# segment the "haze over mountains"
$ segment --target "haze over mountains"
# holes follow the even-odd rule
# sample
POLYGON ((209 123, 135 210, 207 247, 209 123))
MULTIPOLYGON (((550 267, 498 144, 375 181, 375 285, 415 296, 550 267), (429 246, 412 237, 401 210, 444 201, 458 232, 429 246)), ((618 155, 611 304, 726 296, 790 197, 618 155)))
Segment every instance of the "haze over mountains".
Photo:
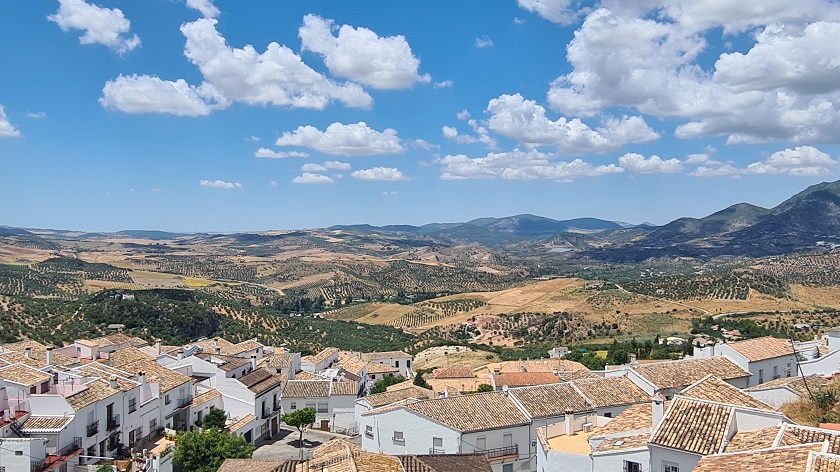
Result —
POLYGON ((307 235, 314 231, 352 234, 363 239, 388 234, 398 244, 417 245, 480 244, 489 248, 502 250, 512 247, 540 252, 556 246, 574 249, 599 258, 638 259, 668 255, 707 256, 727 255, 756 256, 801 251, 824 244, 840 243, 840 180, 811 186, 773 208, 768 209, 745 203, 736 204, 702 218, 681 218, 659 227, 646 224, 635 225, 593 218, 559 220, 527 214, 499 218, 487 217, 460 223, 433 223, 420 226, 403 225, 372 226, 367 224, 334 226, 320 230, 218 234, 197 233, 193 234, 143 230, 127 230, 114 233, 88 233, 59 230, 43 230, 0 227, 0 236, 23 236, 72 239, 130 238, 155 240, 202 239, 216 240, 230 239, 239 244, 260 244, 274 240, 307 235))

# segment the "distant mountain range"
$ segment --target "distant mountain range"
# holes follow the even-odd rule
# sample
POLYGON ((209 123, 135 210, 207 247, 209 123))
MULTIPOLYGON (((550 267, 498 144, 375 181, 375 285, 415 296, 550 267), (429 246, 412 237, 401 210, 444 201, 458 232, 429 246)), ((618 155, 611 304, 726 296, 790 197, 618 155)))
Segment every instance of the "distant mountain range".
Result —
MULTIPOLYGON (((660 227, 645 223, 636 225, 593 218, 559 220, 528 214, 497 218, 487 217, 460 223, 433 223, 420 226, 406 225, 373 226, 365 224, 332 226, 324 230, 353 235, 357 238, 347 241, 364 242, 374 241, 384 233, 392 234, 388 239, 405 246, 420 246, 432 244, 480 244, 492 249, 542 252, 556 247, 568 249, 598 258, 636 260, 664 256, 710 257, 723 255, 756 256, 785 253, 812 249, 821 241, 827 245, 840 243, 840 181, 813 185, 773 208, 768 209, 745 203, 736 204, 703 218, 680 218, 660 227)), ((177 239, 223 241, 231 241, 241 245, 265 244, 297 237, 308 237, 313 230, 224 234, 187 233, 141 230, 126 230, 113 233, 88 233, 58 230, 26 229, 0 226, 0 237, 54 237, 68 239, 100 239, 109 238, 146 239, 161 241, 177 239)))

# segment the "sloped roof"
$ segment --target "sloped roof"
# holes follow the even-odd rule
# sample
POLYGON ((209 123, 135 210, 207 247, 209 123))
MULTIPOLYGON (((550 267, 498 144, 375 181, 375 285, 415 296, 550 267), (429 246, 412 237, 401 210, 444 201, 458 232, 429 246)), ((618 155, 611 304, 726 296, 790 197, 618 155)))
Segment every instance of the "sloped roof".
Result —
POLYGON ((319 352, 313 355, 308 356, 304 356, 301 360, 307 362, 311 364, 318 364, 329 358, 335 354, 339 352, 339 349, 334 347, 328 347, 323 349, 319 352))
POLYGON ((0 378, 21 385, 30 386, 43 383, 51 380, 51 375, 24 364, 14 364, 12 365, 0 368, 0 378))
POLYGON ((592 411, 592 407, 580 393, 569 383, 510 389, 509 394, 519 402, 532 418, 542 418, 565 415, 565 409, 571 409, 576 413, 592 411))
POLYGON ((73 420, 73 416, 61 416, 57 417, 30 417, 23 423, 21 428, 24 433, 32 434, 45 433, 55 433, 59 432, 63 429, 73 420))
POLYGON ((258 360, 258 365, 278 369, 290 368, 292 361, 299 353, 286 352, 279 352, 275 351, 275 353, 258 360))
POLYGON ((384 351, 380 352, 362 353, 362 360, 369 361, 369 362, 376 361, 393 359, 410 358, 414 358, 411 355, 402 351, 384 351))
POLYGON ((530 423, 528 419, 509 397, 502 392, 489 392, 462 396, 448 397, 419 401, 403 407, 412 410, 461 432, 471 432, 511 426, 526 425, 530 423))
POLYGON ((197 395, 193 399, 191 407, 197 407, 203 404, 211 401, 222 395, 217 389, 212 389, 197 395))
POLYGON ((492 472, 492 466, 485 454, 446 454, 444 455, 408 455, 398 456, 403 468, 405 472, 492 472))
POLYGON ((281 385, 281 381, 280 376, 273 374, 264 368, 260 368, 239 378, 238 381, 244 385, 253 392, 258 395, 266 391, 281 385))
POLYGON ((108 357, 108 364, 117 368, 130 364, 139 360, 154 360, 152 357, 135 347, 129 346, 110 353, 108 357))
POLYGON ((685 389, 681 394, 683 396, 733 405, 765 410, 774 410, 772 407, 754 398, 711 374, 685 389))
POLYGON ((803 444, 828 441, 829 445, 828 452, 835 454, 840 454, 840 431, 836 431, 824 429, 789 424, 785 424, 782 434, 777 442, 777 446, 781 446, 803 444))
POLYGON ((813 444, 798 445, 790 447, 775 448, 706 456, 701 459, 693 470, 698 471, 756 472, 805 472, 809 457, 811 452, 820 452, 822 444, 813 444))
POLYGON ((373 408, 377 408, 383 406, 402 400, 409 398, 414 398, 420 400, 434 398, 432 390, 412 385, 411 387, 369 395, 364 397, 373 408))
POLYGON ((787 388, 798 394, 801 398, 809 396, 808 389, 812 391, 818 391, 828 383, 828 380, 817 374, 806 376, 804 380, 800 377, 784 377, 766 382, 749 388, 746 391, 759 391, 780 388, 787 388))
POLYGON ((331 381, 327 380, 289 380, 286 384, 283 390, 282 398, 298 398, 321 397, 328 397, 329 395, 331 381))
POLYGON ((789 341, 768 336, 764 337, 728 343, 726 345, 743 356, 751 362, 755 362, 768 359, 785 356, 790 356, 795 354, 793 347, 789 341))
POLYGON ((242 353, 256 350, 260 348, 264 348, 265 346, 254 339, 250 339, 236 344, 232 346, 227 354, 232 355, 242 354, 242 353))
POLYGON ((716 454, 721 451, 723 443, 726 438, 727 426, 733 413, 732 408, 724 405, 681 397, 677 397, 674 401, 651 438, 649 443, 702 455, 716 454))
POLYGON ((549 372, 513 372, 509 373, 501 373, 493 376, 496 386, 508 385, 510 387, 519 387, 541 385, 555 384, 560 382, 559 376, 549 372))
POLYGON ((140 338, 120 333, 115 333, 89 340, 100 348, 125 344, 129 344, 135 347, 140 347, 148 345, 148 342, 140 338))
POLYGON ((532 360, 504 361, 490 364, 474 369, 479 372, 485 369, 490 372, 499 371, 500 373, 517 372, 551 372, 558 371, 561 373, 566 372, 589 371, 583 364, 577 362, 559 358, 555 359, 536 359, 532 360))
POLYGON ((719 356, 710 358, 689 359, 640 365, 633 368, 636 372, 659 389, 680 388, 688 386, 711 374, 723 380, 730 380, 738 378, 749 377, 751 374, 726 357, 719 356))
POLYGON ((251 414, 248 414, 230 425, 229 429, 231 432, 235 432, 243 428, 253 421, 257 419, 255 415, 251 414))
POLYGON ((471 367, 467 366, 457 366, 453 367, 446 367, 435 369, 432 373, 433 377, 438 379, 449 378, 470 378, 475 377, 475 373, 471 367))
POLYGON ((67 402, 74 410, 78 411, 87 406, 96 402, 104 400, 119 393, 120 390, 112 389, 107 382, 100 379, 97 379, 86 384, 86 388, 78 392, 72 394, 66 397, 67 402))
POLYGON ((740 431, 735 434, 727 446, 725 452, 740 452, 773 447, 777 436, 780 431, 781 427, 777 426, 748 431, 740 431))
POLYGON ((358 471, 373 472, 404 472, 398 458, 392 456, 365 451, 350 441, 343 439, 335 438, 319 446, 312 451, 314 457, 310 460, 297 465, 297 472, 322 472, 326 470, 333 472, 354 472, 358 471))
MULTIPOLYGON (((24 363, 32 367, 38 368, 42 368, 46 366, 46 345, 31 340, 1 345, 5 350, 12 351, 4 354, 0 354, 0 358, 4 359, 11 363, 24 363), (25 348, 29 348, 31 357, 26 357, 25 352, 25 348)), ((53 365, 60 367, 67 367, 78 364, 79 361, 53 349, 53 365)))
POLYGON ((646 448, 650 435, 648 432, 643 434, 639 434, 627 436, 608 438, 599 444, 593 451, 593 453, 602 453, 641 448, 646 448))
POLYGON ((602 407, 642 403, 650 402, 650 395, 644 391, 631 381, 625 377, 613 377, 611 378, 591 378, 576 380, 571 382, 584 397, 595 407, 602 407))
POLYGON ((144 355, 144 358, 140 358, 136 361, 119 366, 119 369, 133 373, 133 380, 137 378, 136 373, 143 370, 146 374, 146 381, 152 383, 158 383, 160 386, 160 392, 163 393, 170 391, 179 386, 192 382, 191 378, 179 372, 165 368, 156 363, 152 358, 144 355))
MULTIPOLYGON (((607 424, 599 429, 599 433, 604 435, 651 429, 653 420, 652 409, 652 402, 648 402, 629 406, 620 413, 607 424)), ((667 403, 663 406, 667 409, 667 403)))
POLYGON ((284 460, 280 461, 268 460, 246 459, 226 459, 219 468, 217 472, 295 472, 295 468, 299 461, 295 460, 284 460))
POLYGON ((388 364, 384 364, 373 362, 368 362, 365 368, 366 374, 394 373, 399 372, 399 368, 393 367, 388 364))

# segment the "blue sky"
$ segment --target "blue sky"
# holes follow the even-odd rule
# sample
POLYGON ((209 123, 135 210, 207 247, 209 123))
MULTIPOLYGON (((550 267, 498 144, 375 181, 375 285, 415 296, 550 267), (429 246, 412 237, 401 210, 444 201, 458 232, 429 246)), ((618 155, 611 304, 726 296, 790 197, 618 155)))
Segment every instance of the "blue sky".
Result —
POLYGON ((706 0, 654 0, 646 2, 547 0, 476 0, 408 2, 280 2, 261 0, 42 1, 0 3, 2 73, 0 82, 0 225, 107 231, 134 228, 186 231, 234 231, 313 227, 355 223, 417 224, 529 213, 560 219, 589 216, 615 220, 662 224, 681 216, 703 216, 740 201, 771 207, 813 183, 838 179, 837 145, 840 128, 840 68, 836 63, 840 41, 840 5, 823 0, 745 2, 706 0))

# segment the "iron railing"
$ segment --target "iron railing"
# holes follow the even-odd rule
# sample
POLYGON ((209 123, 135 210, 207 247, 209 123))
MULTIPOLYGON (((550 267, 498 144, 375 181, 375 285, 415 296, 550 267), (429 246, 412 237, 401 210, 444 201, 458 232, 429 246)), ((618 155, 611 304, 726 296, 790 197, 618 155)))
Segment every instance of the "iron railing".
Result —
POLYGON ((99 421, 95 421, 97 422, 92 423, 87 426, 87 437, 91 437, 95 435, 99 432, 99 421))
POLYGON ((65 446, 58 451, 57 451, 56 455, 61 457, 63 456, 67 456, 78 450, 82 449, 82 437, 75 437, 73 442, 65 446))
POLYGON ((445 449, 441 447, 432 447, 428 450, 430 455, 434 455, 445 454, 445 449))
POLYGON ((494 448, 474 451, 476 453, 484 454, 491 460, 502 457, 513 456, 518 456, 518 445, 514 445, 510 446, 506 446, 498 448, 494 448))
POLYGON ((110 431, 115 429, 119 427, 120 425, 120 415, 113 415, 108 419, 107 424, 107 430, 110 431))
POLYGON ((183 408, 187 406, 192 405, 191 404, 193 400, 193 396, 189 396, 184 398, 179 399, 177 408, 183 408))
POLYGON ((30 464, 30 472, 41 472, 45 470, 45 468, 46 464, 44 460, 39 460, 37 461, 31 461, 30 464))

